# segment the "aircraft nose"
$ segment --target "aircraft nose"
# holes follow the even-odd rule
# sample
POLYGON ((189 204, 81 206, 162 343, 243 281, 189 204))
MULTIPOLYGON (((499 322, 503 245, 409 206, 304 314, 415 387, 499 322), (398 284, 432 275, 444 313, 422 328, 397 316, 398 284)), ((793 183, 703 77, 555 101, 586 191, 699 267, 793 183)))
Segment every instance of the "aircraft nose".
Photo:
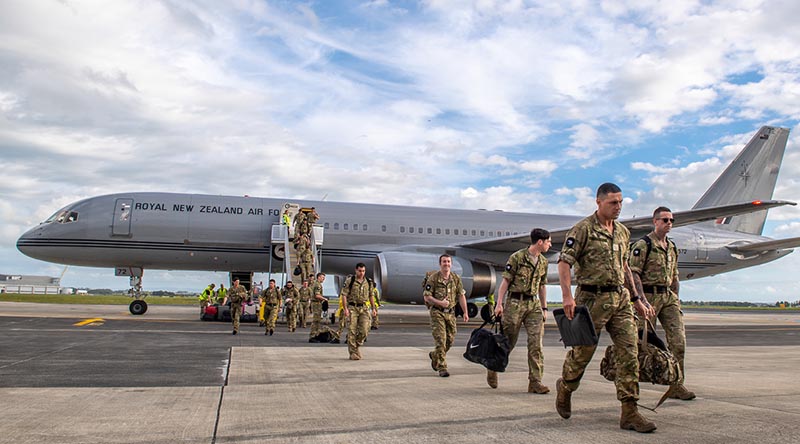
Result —
POLYGON ((17 241, 16 245, 18 250, 27 256, 34 257, 31 253, 33 248, 36 244, 38 239, 42 238, 42 231, 43 227, 35 227, 30 229, 21 235, 17 241))

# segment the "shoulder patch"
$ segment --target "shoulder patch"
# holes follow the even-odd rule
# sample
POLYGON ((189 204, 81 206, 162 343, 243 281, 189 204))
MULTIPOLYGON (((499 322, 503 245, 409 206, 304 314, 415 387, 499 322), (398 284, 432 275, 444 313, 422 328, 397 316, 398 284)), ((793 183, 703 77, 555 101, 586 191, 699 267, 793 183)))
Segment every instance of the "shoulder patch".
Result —
POLYGON ((508 263, 505 268, 506 271, 508 271, 512 270, 512 265, 509 263, 508 263))
POLYGON ((425 286, 425 290, 427 291, 430 291, 432 288, 430 284, 428 284, 425 286))
POLYGON ((565 244, 567 247, 572 247, 575 243, 575 239, 572 237, 568 237, 565 244))
POLYGON ((642 251, 638 248, 637 248, 635 249, 634 249, 632 253, 634 257, 635 256, 639 256, 641 252, 642 251))

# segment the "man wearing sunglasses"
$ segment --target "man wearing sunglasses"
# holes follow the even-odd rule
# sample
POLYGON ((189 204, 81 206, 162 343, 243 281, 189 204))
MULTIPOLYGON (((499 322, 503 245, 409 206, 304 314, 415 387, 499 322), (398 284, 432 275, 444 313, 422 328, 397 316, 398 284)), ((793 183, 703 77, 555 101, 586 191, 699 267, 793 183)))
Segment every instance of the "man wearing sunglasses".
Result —
MULTIPOLYGON (((669 349, 679 363, 682 374, 681 380, 672 386, 671 399, 692 400, 697 396, 683 385, 684 360, 686 344, 685 331, 682 313, 680 309, 678 270, 678 252, 674 242, 667 237, 674 222, 673 214, 669 208, 660 206, 653 213, 654 230, 646 236, 633 244, 629 264, 633 277, 635 287, 640 294, 644 294, 652 306, 658 319, 664 329, 669 349)), ((644 319, 639 318, 639 329, 645 328, 644 319)))

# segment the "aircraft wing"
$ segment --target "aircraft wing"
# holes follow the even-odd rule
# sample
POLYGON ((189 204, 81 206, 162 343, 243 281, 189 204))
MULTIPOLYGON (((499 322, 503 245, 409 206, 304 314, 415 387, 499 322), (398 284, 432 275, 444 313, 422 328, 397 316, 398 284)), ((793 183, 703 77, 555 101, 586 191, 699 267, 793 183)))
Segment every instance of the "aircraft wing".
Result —
MULTIPOLYGON (((767 210, 771 208, 787 205, 796 205, 795 202, 775 200, 757 201, 673 212, 674 221, 673 228, 721 218, 767 210)), ((462 247, 495 252, 512 252, 530 245, 530 236, 528 232, 523 234, 471 241, 458 244, 462 247)), ((620 220, 631 232, 631 240, 640 237, 652 231, 652 216, 647 216, 620 220)), ((548 229, 551 234, 552 244, 551 251, 559 251, 565 240, 567 234, 571 227, 559 227, 555 229, 548 229)))
POLYGON ((793 237, 795 238, 782 239, 736 245, 729 245, 725 247, 733 253, 745 254, 752 253, 758 253, 768 251, 800 247, 800 237, 793 237))

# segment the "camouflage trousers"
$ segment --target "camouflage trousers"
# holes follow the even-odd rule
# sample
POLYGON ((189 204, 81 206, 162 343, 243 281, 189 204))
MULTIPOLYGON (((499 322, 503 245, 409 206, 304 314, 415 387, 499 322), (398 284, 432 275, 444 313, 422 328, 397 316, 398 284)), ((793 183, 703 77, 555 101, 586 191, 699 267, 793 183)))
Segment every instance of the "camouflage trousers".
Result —
POLYGON ((264 317, 266 333, 270 331, 270 330, 274 330, 276 323, 278 315, 279 307, 276 305, 265 305, 264 310, 264 317))
POLYGON ((297 310, 297 321, 301 329, 307 327, 307 319, 309 315, 310 305, 310 301, 301 301, 297 310))
MULTIPOLYGON (((686 346, 686 342, 685 329, 683 319, 683 315, 680 309, 680 301, 678 296, 670 290, 666 293, 646 293, 646 297, 656 313, 656 317, 661 324, 664 330, 669 350, 678 362, 680 367, 682 376, 679 383, 684 383, 684 361, 686 346)), ((643 330, 645 322, 643 318, 638 320, 638 328, 643 330)))
POLYGON ((530 381, 541 382, 544 369, 543 364, 542 339, 544 331, 544 325, 543 314, 538 296, 525 301, 510 296, 505 300, 502 318, 503 333, 508 340, 511 350, 515 347, 522 326, 524 325, 527 333, 527 355, 530 381))
POLYGON ((293 303, 291 308, 287 307, 285 311, 286 320, 289 331, 293 331, 296 327, 297 323, 297 308, 293 303))
POLYGON ((430 317, 430 324, 434 341, 435 348, 432 354, 432 364, 438 370, 447 370, 446 354, 453 344, 456 332, 456 321, 454 313, 445 313, 435 308, 429 309, 430 317))
POLYGON ((310 337, 316 336, 321 332, 322 310, 322 306, 321 302, 311 302, 312 320, 310 333, 310 337))
MULTIPOLYGON (((605 328, 609 333, 615 346, 615 357, 616 377, 615 382, 617 397, 620 401, 635 401, 639 399, 639 390, 638 377, 639 373, 638 358, 637 331, 633 311, 627 291, 623 292, 589 293, 579 290, 575 299, 576 305, 585 305, 589 311, 596 330, 598 334, 605 328)), ((577 390, 586 368, 598 346, 594 346, 574 346, 567 354, 563 365, 562 376, 566 387, 572 391, 577 390)))
POLYGON ((376 315, 372 316, 372 326, 378 327, 379 325, 379 313, 378 315, 379 309, 376 309, 375 314, 376 315))
POLYGON ((231 315, 233 326, 233 330, 237 332, 239 331, 241 310, 242 306, 241 303, 232 303, 230 309, 231 307, 231 315))
POLYGON ((348 319, 344 316, 344 309, 342 308, 338 310, 337 311, 335 315, 338 316, 339 321, 338 324, 337 337, 341 337, 341 334, 344 330, 347 324, 348 319))
POLYGON ((306 280, 313 276, 314 276, 314 271, 312 262, 300 262, 299 267, 300 265, 301 277, 301 282, 306 280))
POLYGON ((357 353, 359 347, 363 344, 367 337, 370 328, 371 320, 370 309, 365 305, 363 306, 349 306, 348 333, 347 341, 348 345, 348 350, 350 354, 357 353))

